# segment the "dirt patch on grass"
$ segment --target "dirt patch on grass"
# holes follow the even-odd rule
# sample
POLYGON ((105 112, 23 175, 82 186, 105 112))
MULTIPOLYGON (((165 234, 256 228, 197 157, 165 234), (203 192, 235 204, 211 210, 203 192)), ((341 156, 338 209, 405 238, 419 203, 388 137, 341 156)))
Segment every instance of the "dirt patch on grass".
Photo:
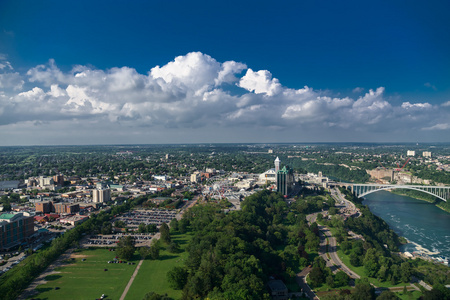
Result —
POLYGON ((72 254, 71 253, 70 258, 86 258, 91 256, 89 255, 75 254, 72 254))

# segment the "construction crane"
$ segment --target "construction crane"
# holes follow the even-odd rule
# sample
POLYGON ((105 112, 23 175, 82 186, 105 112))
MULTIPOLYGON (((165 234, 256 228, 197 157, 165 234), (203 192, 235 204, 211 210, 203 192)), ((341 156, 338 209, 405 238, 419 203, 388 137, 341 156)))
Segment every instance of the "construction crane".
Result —
POLYGON ((394 170, 396 171, 400 171, 398 172, 402 171, 403 167, 404 168, 411 158, 412 157, 409 157, 401 168, 400 167, 400 166, 398 162, 397 163, 398 168, 394 170))

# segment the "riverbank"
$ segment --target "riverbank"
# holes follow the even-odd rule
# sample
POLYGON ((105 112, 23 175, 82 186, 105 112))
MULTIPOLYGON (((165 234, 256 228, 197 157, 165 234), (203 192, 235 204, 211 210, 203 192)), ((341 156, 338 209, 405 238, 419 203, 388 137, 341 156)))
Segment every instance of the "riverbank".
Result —
POLYGON ((400 252, 423 255, 424 257, 428 257, 435 261, 441 256, 448 258, 450 257, 450 243, 448 231, 450 227, 450 215, 433 205, 427 201, 417 199, 396 193, 389 193, 381 191, 366 196, 363 204, 368 205, 372 212, 386 221, 391 228, 399 235, 407 239, 409 243, 400 246, 400 252))
POLYGON ((450 204, 443 202, 436 203, 437 198, 431 195, 413 190, 401 189, 391 189, 393 190, 388 190, 389 192, 397 195, 406 196, 419 200, 425 201, 434 204, 435 206, 448 213, 450 213, 450 204))

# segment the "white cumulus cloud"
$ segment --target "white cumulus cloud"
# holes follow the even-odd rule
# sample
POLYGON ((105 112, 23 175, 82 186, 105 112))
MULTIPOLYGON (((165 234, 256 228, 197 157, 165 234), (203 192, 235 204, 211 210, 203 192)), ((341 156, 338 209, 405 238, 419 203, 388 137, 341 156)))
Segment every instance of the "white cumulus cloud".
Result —
POLYGON ((238 86, 239 86, 251 92, 255 92, 257 94, 265 94, 268 96, 273 96, 281 91, 281 85, 278 79, 272 78, 272 74, 266 70, 262 70, 255 72, 249 68, 246 73, 239 82, 238 86))
MULTIPOLYGON (((329 91, 322 91, 306 86, 296 89, 283 86, 268 70, 254 71, 241 62, 231 61, 220 62, 208 55, 197 51, 176 57, 165 65, 152 67, 146 74, 138 73, 135 68, 125 66, 103 70, 77 65, 67 72, 60 70, 54 60, 50 59, 48 63, 31 68, 25 75, 16 72, 4 62, 0 61, 5 67, 0 68, 0 126, 10 131, 16 124, 67 124, 67 128, 81 120, 85 124, 101 124, 106 131, 109 123, 111 128, 136 131, 146 128, 147 132, 171 130, 178 130, 188 136, 195 131, 205 133, 217 127, 238 134, 245 132, 278 132, 289 131, 322 133, 347 131, 364 133, 369 136, 375 132, 381 133, 404 132, 413 130, 438 131, 448 130, 450 101, 437 106, 424 101, 415 104, 407 99, 400 105, 393 105, 386 96, 384 86, 369 90, 356 98, 335 96, 329 91)), ((364 89, 357 87, 352 92, 362 93, 364 89)))

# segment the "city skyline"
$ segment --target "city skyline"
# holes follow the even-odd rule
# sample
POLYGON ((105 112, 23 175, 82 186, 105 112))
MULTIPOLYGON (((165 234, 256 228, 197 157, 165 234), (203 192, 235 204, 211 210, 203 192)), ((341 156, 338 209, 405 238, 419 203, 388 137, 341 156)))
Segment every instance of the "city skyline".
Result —
POLYGON ((0 6, 0 146, 15 145, 139 144, 185 143, 370 142, 450 142, 450 22, 446 15, 450 5, 447 1, 393 3, 364 4, 359 2, 287 3, 274 5, 270 1, 217 3, 195 1, 187 3, 95 1, 29 3, 24 1, 4 1, 0 6))

